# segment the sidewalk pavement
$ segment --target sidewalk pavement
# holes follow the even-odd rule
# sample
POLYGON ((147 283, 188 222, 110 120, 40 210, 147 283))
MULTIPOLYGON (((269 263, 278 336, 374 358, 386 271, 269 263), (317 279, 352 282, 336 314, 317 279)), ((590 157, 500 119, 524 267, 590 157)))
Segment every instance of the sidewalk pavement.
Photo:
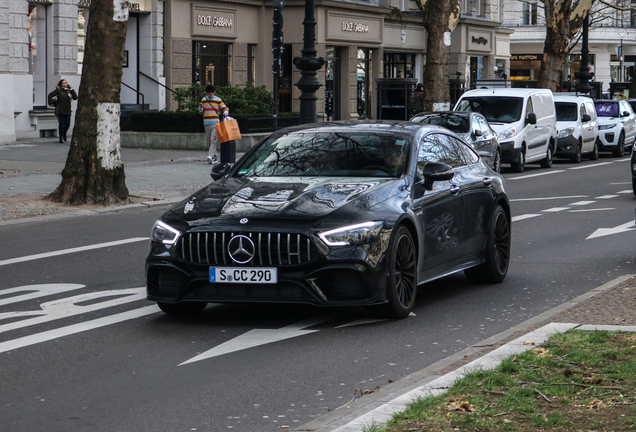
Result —
MULTIPOLYGON (((552 334, 573 328, 636 331, 636 275, 626 275, 609 282, 556 308, 545 312, 508 330, 470 347, 424 369, 384 387, 381 391, 368 394, 342 406, 295 430, 321 432, 362 432, 365 427, 387 421, 393 412, 403 410, 408 402, 418 396, 442 393, 458 377, 464 373, 479 368, 488 369, 496 366, 506 356, 533 347, 524 343, 530 341, 539 344, 552 334)), ((68 150, 68 143, 60 144, 55 137, 30 140, 21 140, 14 144, 0 146, 0 226, 66 213, 86 214, 86 209, 56 205, 41 199, 59 185, 68 150)), ((210 182, 210 166, 206 160, 207 155, 201 151, 122 148, 122 158, 125 168, 127 186, 138 207, 179 201, 210 182)), ((124 208, 119 206, 111 209, 98 208, 93 210, 103 212, 124 208)))

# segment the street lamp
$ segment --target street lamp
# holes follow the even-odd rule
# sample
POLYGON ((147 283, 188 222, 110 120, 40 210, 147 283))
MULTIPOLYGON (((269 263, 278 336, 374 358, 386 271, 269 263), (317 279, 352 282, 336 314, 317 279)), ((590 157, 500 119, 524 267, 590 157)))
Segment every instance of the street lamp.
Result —
POLYGON ((619 66, 619 82, 623 82, 623 34, 621 31, 620 35, 621 39, 620 40, 620 47, 619 66))
POLYGON ((592 90, 589 81, 595 74, 589 70, 588 53, 589 53, 588 44, 589 22, 589 10, 583 22, 582 37, 581 63, 579 72, 575 72, 575 76, 579 81, 578 91, 582 93, 588 93, 592 90))

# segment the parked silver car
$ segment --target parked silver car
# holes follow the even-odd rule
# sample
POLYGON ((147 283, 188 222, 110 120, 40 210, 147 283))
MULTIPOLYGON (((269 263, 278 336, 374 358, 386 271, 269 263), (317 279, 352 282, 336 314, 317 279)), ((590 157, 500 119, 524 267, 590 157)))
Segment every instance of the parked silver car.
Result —
POLYGON ((491 128, 483 115, 475 112, 463 112, 450 111, 446 112, 428 112, 420 113, 412 117, 409 121, 420 123, 442 126, 456 133, 466 141, 492 169, 498 173, 501 173, 501 151, 496 132, 491 128))

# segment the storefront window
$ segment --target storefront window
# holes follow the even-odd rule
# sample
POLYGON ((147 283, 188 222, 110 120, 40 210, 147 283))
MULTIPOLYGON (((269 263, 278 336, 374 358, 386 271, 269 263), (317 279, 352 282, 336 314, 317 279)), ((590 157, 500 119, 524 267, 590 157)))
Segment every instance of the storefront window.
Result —
POLYGON ((338 64, 339 52, 339 48, 332 46, 327 46, 325 56, 326 63, 325 66, 325 113, 328 121, 340 119, 339 110, 339 103, 336 96, 339 94, 339 68, 338 64))
POLYGON ((85 8, 78 8, 78 23, 77 38, 78 54, 77 58, 78 68, 78 74, 81 75, 82 71, 84 55, 85 44, 86 30, 88 23, 89 9, 85 8))
POLYGON ((256 45, 254 44, 248 44, 248 82, 255 84, 255 75, 256 65, 255 61, 256 45))
POLYGON ((193 75, 192 79, 194 83, 199 83, 204 86, 211 84, 217 86, 229 86, 231 82, 231 68, 232 46, 231 44, 212 42, 193 41, 193 75))
POLYGON ((38 5, 30 4, 28 8, 28 38, 29 72, 33 78, 33 106, 46 107, 46 98, 47 94, 46 87, 46 9, 44 5, 38 5))
POLYGON ((404 53, 384 53, 384 78, 411 78, 414 76, 415 64, 415 55, 404 53))
POLYGON ((357 62, 357 109, 359 118, 367 118, 371 116, 371 100, 372 90, 371 86, 372 80, 371 74, 372 66, 370 49, 358 49, 357 62))

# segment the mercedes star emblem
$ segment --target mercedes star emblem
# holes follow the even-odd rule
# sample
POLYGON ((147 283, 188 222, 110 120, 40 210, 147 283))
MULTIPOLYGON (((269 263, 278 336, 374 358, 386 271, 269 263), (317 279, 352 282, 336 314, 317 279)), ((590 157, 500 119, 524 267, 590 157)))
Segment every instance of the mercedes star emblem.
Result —
POLYGON ((229 241, 228 246, 228 251, 230 256, 232 260, 238 264, 245 264, 251 261, 254 256, 256 251, 255 246, 252 240, 248 237, 244 235, 236 235, 229 241))
POLYGON ((246 224, 248 221, 248 219, 246 218, 242 218, 240 221, 241 224, 246 224))

